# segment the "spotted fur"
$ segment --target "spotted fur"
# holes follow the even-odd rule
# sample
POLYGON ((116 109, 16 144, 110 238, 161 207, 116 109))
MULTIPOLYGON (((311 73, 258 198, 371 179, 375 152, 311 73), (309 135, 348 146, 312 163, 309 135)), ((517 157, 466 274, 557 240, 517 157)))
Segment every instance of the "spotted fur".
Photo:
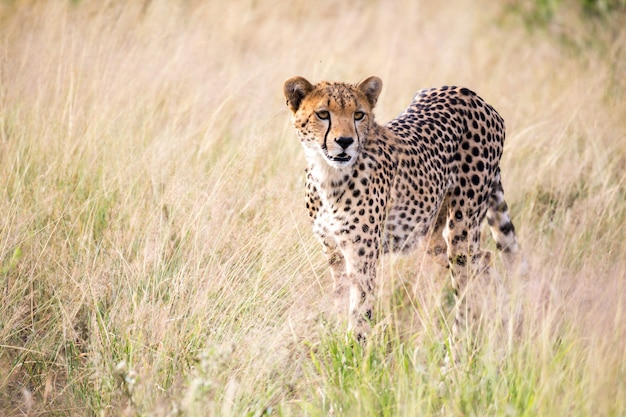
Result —
POLYGON ((510 219, 502 188, 499 163, 503 149, 505 130, 503 119, 488 103, 467 88, 443 87, 419 91, 407 109, 384 126, 377 124, 372 113, 382 87, 379 77, 370 77, 354 85, 335 82, 324 82, 314 85, 302 77, 293 77, 284 83, 284 93, 293 115, 292 121, 305 152, 308 165, 306 173, 306 204, 316 234, 323 243, 338 293, 349 287, 350 325, 360 340, 366 339, 372 317, 377 259, 381 252, 410 250, 427 237, 430 255, 445 258, 451 269, 456 293, 461 294, 469 277, 485 268, 483 254, 480 249, 480 225, 485 216, 506 264, 512 265, 516 262, 518 246, 514 227, 510 219))

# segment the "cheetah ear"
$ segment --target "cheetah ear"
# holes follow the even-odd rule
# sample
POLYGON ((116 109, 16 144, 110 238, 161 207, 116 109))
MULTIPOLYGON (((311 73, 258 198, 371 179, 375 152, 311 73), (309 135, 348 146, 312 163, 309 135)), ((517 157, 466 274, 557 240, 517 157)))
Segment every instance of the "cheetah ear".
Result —
POLYGON ((286 98, 286 104, 292 111, 294 114, 298 109, 302 101, 307 94, 314 88, 312 84, 303 77, 296 76, 286 80, 283 87, 283 91, 286 98))
POLYGON ((382 80, 378 77, 374 76, 370 76, 357 84, 357 89, 361 91, 367 98, 370 103, 371 107, 374 108, 382 88, 382 80))

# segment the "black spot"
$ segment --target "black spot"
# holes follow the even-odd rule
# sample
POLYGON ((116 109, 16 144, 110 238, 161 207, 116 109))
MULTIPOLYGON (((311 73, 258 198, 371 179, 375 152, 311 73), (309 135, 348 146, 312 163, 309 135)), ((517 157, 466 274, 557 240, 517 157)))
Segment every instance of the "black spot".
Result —
POLYGON ((512 223, 510 222, 508 222, 500 226, 500 230, 503 234, 507 235, 512 232, 514 232, 514 227, 512 223))
POLYGON ((472 184, 477 185, 481 184, 480 183, 480 177, 477 175, 473 175, 471 178, 471 180, 472 184))

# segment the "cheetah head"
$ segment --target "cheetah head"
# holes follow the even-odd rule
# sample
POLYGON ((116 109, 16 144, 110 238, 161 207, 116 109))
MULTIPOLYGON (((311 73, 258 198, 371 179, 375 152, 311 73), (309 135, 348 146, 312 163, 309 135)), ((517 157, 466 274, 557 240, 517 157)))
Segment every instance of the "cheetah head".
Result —
POLYGON ((320 159, 332 167, 339 169, 351 166, 357 159, 366 140, 374 118, 372 112, 382 88, 382 82, 380 78, 372 76, 355 85, 342 83, 324 82, 314 85, 302 77, 293 77, 284 82, 284 91, 287 105, 293 113, 292 121, 310 163, 317 163, 320 159))

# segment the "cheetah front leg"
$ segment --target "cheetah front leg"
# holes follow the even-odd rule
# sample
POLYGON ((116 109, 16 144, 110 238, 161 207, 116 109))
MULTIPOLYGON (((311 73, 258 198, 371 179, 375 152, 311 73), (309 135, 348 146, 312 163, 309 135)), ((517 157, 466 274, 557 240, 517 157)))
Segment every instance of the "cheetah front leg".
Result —
POLYGON ((349 304, 349 281, 346 276, 346 265, 344 255, 336 247, 325 244, 324 247, 324 252, 327 258, 330 268, 333 281, 333 301, 335 312, 341 316, 347 316, 349 304))
POLYGON ((328 260, 333 280, 333 301, 335 310, 339 317, 348 317, 348 328, 355 336, 360 343, 364 344, 371 329, 371 322, 375 299, 375 283, 376 259, 364 259, 359 254, 358 250, 354 254, 352 250, 341 251, 336 247, 325 245, 324 250, 328 260))
POLYGON ((371 331, 371 324, 375 302, 376 274, 376 265, 377 259, 376 252, 372 251, 369 256, 364 256, 361 249, 345 249, 342 253, 345 266, 345 271, 342 277, 345 281, 339 284, 340 288, 345 282, 349 287, 349 315, 348 330, 352 332, 356 338, 361 344, 365 344, 368 336, 371 331))
POLYGON ((352 331, 356 338, 361 344, 365 343, 370 332, 375 299, 375 265, 364 264, 357 267, 355 271, 346 273, 350 283, 350 311, 349 330, 352 331))

